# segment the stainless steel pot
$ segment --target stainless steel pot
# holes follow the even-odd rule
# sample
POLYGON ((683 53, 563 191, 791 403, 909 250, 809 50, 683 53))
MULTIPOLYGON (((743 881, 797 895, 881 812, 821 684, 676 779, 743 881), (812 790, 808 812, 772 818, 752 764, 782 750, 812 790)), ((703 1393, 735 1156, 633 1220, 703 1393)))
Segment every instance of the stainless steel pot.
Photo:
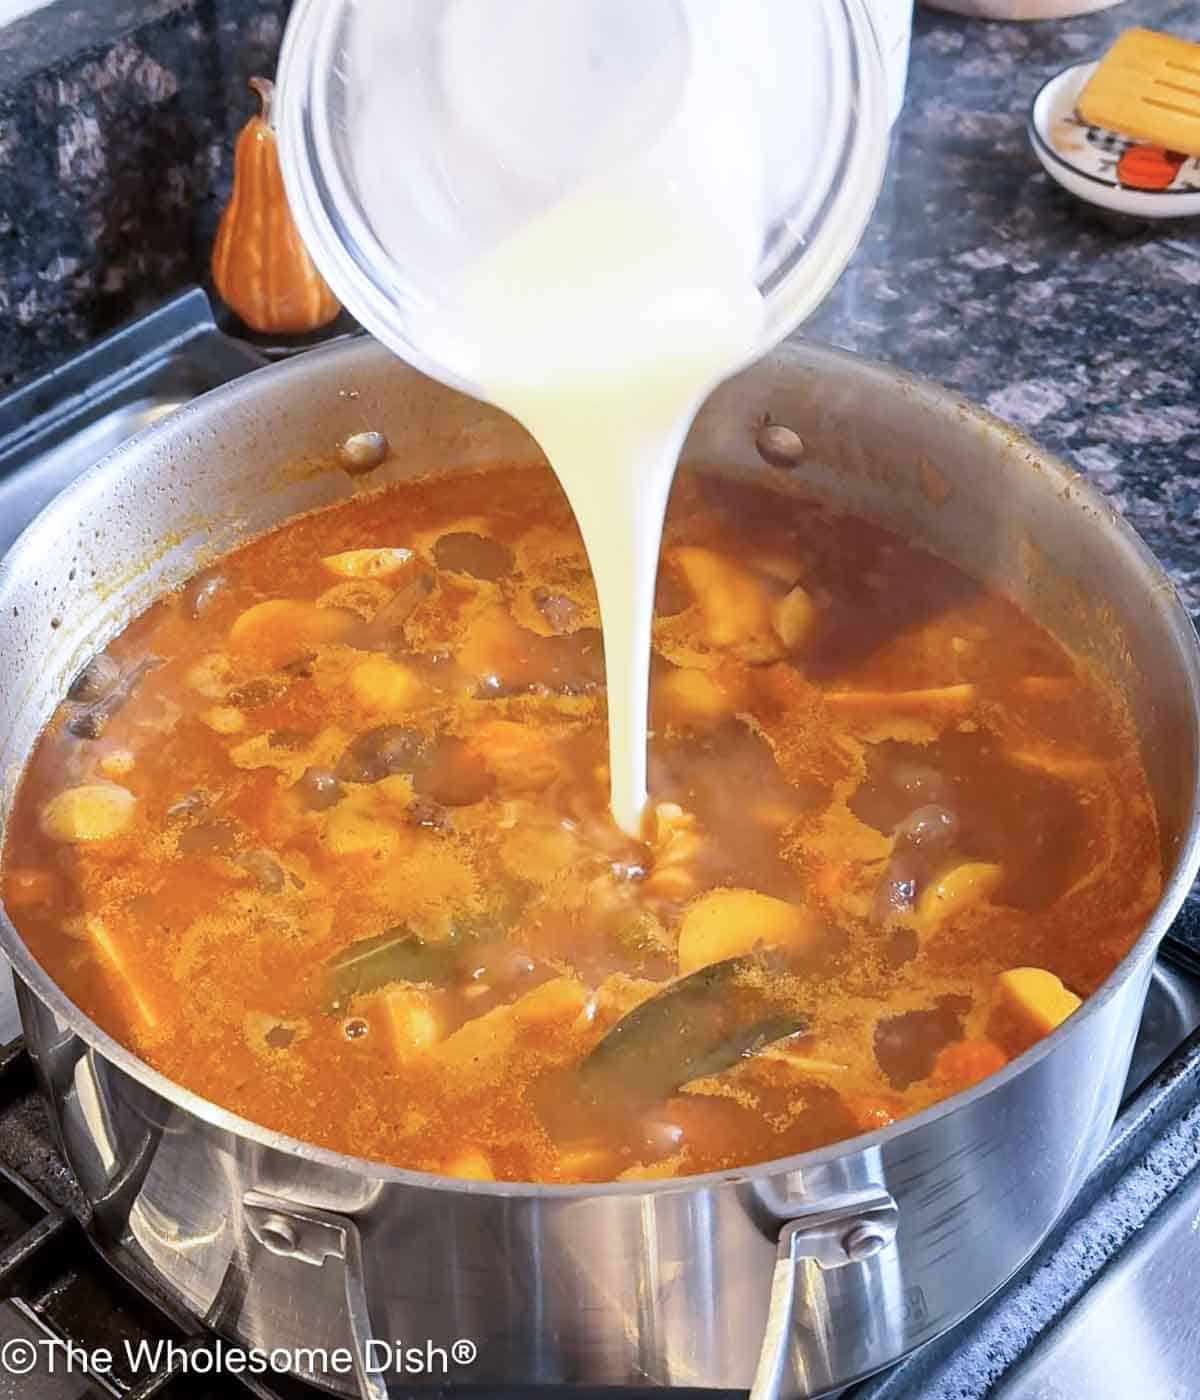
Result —
MULTIPOLYGON (((380 1397, 386 1380, 365 1363, 396 1360, 380 1343, 446 1347, 422 1381, 749 1387, 760 1397, 817 1395, 880 1368, 964 1317, 1032 1254, 1087 1172, 1114 1118, 1157 943, 1196 873, 1200 682, 1195 635, 1169 583, 1131 531, 1068 469, 955 396, 854 357, 804 345, 763 362, 720 390, 701 413, 684 456, 762 475, 877 517, 1003 589, 1104 670, 1127 696, 1138 723, 1162 832, 1166 891, 1143 936, 1102 989, 1058 1031, 984 1084, 894 1127, 785 1161, 679 1181, 562 1188, 444 1180, 335 1154, 253 1126, 163 1079, 83 1017, 37 963, 7 920, 1 937, 17 972, 26 1037, 69 1159, 93 1208, 93 1230, 128 1272, 147 1275, 224 1334, 261 1348, 351 1349, 357 1374, 336 1375, 317 1353, 296 1363, 331 1389, 380 1397), (799 432, 806 451, 790 474, 764 465, 754 444, 766 418, 799 432)), ((363 489, 332 465, 336 442, 367 427, 387 432, 396 456, 367 483, 534 453, 511 420, 424 379, 366 341, 319 351, 214 392, 121 449, 52 504, 0 566, 0 759, 6 811, 21 764, 76 668, 135 613, 216 553, 294 513, 363 489)))

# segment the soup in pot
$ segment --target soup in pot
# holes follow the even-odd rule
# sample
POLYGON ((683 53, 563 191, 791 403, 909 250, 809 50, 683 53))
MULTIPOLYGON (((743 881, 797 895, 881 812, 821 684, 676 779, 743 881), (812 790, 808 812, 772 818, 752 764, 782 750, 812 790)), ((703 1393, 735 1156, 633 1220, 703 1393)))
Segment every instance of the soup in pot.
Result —
POLYGON ((345 1153, 462 1177, 554 1182, 670 1177, 779 1158, 891 1123, 991 1074, 1070 1015, 1130 948, 1161 892, 1155 816, 1129 716, 1100 678, 1009 601, 880 527, 758 484, 684 471, 676 481, 662 552, 654 633, 650 811, 641 841, 624 835, 609 817, 603 657, 591 574, 569 508, 547 468, 508 466, 409 482, 294 520, 239 549, 143 614, 77 677, 30 759, 5 837, 4 904, 33 954, 87 1015, 165 1075, 248 1119, 345 1153))

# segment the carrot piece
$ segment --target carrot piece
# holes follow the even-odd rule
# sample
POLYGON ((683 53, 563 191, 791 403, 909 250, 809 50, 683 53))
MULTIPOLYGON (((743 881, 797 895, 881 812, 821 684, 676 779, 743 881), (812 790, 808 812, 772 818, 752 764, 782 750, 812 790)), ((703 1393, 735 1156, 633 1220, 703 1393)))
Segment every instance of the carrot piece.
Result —
POLYGON ((903 1100, 896 1095, 884 1093, 872 1094, 862 1094, 849 1097, 844 1100, 845 1106, 861 1132, 873 1131, 887 1126, 904 1116, 907 1110, 903 1100))
POLYGON ((930 1076, 930 1081, 938 1087, 954 1092, 979 1082, 996 1072, 1008 1063, 1008 1056, 1000 1046, 988 1039, 965 1039, 946 1046, 939 1052, 930 1076))

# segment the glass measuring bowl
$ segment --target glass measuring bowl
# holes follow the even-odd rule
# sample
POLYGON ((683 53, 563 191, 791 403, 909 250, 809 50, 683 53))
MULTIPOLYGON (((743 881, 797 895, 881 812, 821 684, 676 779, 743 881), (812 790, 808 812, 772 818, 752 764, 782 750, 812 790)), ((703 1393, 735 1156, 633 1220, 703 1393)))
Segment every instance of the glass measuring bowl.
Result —
POLYGON ((522 223, 555 203, 611 163, 652 144, 684 82, 691 45, 706 43, 728 69, 733 116, 754 121, 763 157, 758 183, 743 181, 735 159, 738 130, 715 113, 711 202, 755 198, 761 234, 754 277, 765 303, 761 340, 752 358, 766 352, 811 314, 842 272, 862 236, 882 180, 887 148, 887 85, 868 0, 583 0, 301 0, 297 0, 288 26, 278 72, 276 117, 284 176, 294 216, 314 260, 341 301, 369 331, 401 357, 444 382, 478 395, 479 387, 441 347, 434 353, 422 332, 456 274, 522 223))

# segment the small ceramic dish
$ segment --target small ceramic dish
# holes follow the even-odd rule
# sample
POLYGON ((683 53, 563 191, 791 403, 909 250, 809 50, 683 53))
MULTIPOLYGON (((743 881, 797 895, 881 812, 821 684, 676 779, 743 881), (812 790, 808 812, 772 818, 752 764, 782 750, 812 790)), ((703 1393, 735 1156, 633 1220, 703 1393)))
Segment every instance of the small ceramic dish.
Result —
POLYGON ((1099 61, 1087 61, 1068 67, 1047 82, 1034 99, 1028 124, 1031 143, 1040 162, 1054 180, 1080 198, 1103 208, 1147 218, 1172 218, 1200 214, 1200 159, 1163 149, 1084 122, 1076 113, 1076 103, 1099 61))

